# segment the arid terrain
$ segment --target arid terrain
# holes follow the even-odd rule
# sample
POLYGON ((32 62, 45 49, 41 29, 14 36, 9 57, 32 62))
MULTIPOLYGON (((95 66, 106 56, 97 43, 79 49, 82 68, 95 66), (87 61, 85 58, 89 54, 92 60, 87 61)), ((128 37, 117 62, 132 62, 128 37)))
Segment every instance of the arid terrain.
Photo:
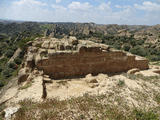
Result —
POLYGON ((0 56, 0 119, 13 120, 69 120, 138 120, 160 120, 160 68, 159 55, 160 29, 159 25, 153 26, 101 25, 97 25, 93 23, 79 24, 81 23, 55 23, 51 24, 45 23, 1 23, 0 34, 0 47, 1 51, 0 56), (14 41, 15 44, 10 44, 14 41), (16 26, 16 32, 14 29, 16 26))

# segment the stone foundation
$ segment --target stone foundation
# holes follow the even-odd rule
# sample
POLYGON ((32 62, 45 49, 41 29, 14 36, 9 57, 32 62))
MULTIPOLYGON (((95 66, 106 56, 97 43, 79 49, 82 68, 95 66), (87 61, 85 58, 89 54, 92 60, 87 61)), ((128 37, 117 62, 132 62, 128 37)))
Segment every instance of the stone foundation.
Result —
POLYGON ((56 55, 56 54, 51 57, 48 59, 39 61, 37 65, 37 68, 44 71, 44 73, 55 79, 60 79, 64 78, 77 77, 84 76, 91 73, 92 75, 96 75, 100 73, 114 73, 125 72, 133 68, 138 68, 142 70, 147 69, 148 67, 148 61, 144 60, 135 60, 135 56, 125 56, 127 55, 121 52, 84 52, 82 53, 63 53, 56 55))

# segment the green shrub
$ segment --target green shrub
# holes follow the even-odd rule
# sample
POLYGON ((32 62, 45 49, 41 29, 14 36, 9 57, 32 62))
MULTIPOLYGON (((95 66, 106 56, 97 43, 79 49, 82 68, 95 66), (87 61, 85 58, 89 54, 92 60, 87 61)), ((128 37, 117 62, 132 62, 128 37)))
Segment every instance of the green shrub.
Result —
POLYGON ((18 58, 15 58, 14 62, 19 65, 20 63, 21 65, 22 59, 18 58))
POLYGON ((130 43, 132 46, 136 46, 136 40, 132 38, 130 39, 130 43))
POLYGON ((2 65, 6 64, 7 60, 8 62, 8 58, 4 57, 5 58, 0 59, 0 63, 1 65, 4 64, 2 65))
POLYGON ((113 47, 117 49, 121 49, 121 45, 119 44, 114 44, 113 47))
POLYGON ((6 76, 7 78, 12 76, 12 74, 14 70, 11 68, 7 68, 2 72, 5 78, 6 76))
POLYGON ((150 55, 148 58, 152 61, 160 61, 160 56, 154 55, 150 55))
POLYGON ((144 39, 142 40, 137 40, 136 43, 138 45, 143 45, 145 41, 144 39))
POLYGON ((119 80, 117 84, 119 87, 123 87, 125 85, 125 81, 123 80, 119 80))
POLYGON ((159 120, 158 115, 152 111, 146 111, 138 110, 134 110, 133 112, 135 115, 136 120, 159 120))
POLYGON ((2 72, 3 68, 1 64, 0 67, 0 72, 2 72))
POLYGON ((15 52, 11 49, 7 50, 8 51, 4 54, 9 58, 12 57, 14 53, 15 52))
POLYGON ((125 51, 129 51, 130 49, 130 45, 129 44, 125 44, 123 47, 123 48, 125 51))
POLYGON ((5 84, 5 82, 1 80, 0 81, 0 87, 3 87, 5 84))
POLYGON ((17 67, 17 66, 14 62, 10 62, 12 63, 9 63, 8 67, 14 69, 18 68, 17 67))
POLYGON ((0 52, 0 56, 4 55, 3 54, 1 50, 0 52))
POLYGON ((147 55, 147 51, 142 47, 140 46, 136 46, 132 48, 131 47, 130 51, 133 55, 134 54, 138 55, 143 56, 143 57, 147 55))

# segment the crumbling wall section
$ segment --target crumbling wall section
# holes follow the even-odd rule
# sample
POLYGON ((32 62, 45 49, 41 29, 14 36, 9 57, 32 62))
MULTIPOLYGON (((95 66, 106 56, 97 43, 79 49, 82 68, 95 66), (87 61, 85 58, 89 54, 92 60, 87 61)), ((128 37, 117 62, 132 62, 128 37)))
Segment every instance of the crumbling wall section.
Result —
MULTIPOLYGON (((20 76, 24 76, 28 75, 33 72, 34 69, 37 69, 38 71, 42 71, 44 75, 50 75, 48 76, 54 79, 58 79, 82 77, 88 74, 96 75, 100 73, 108 73, 106 74, 114 73, 118 73, 125 72, 133 68, 137 68, 141 70, 149 69, 148 68, 148 61, 144 58, 127 53, 123 51, 119 51, 109 47, 109 46, 102 44, 100 44, 85 40, 77 40, 74 36, 69 38, 58 39, 54 38, 38 38, 34 41, 30 47, 28 47, 27 53, 25 56, 25 61, 23 66, 25 72, 20 72, 20 76)), ((20 81, 22 81, 21 78, 20 81)), ((22 78, 24 77, 19 77, 22 78)))
POLYGON ((148 67, 148 61, 144 59, 142 59, 136 60, 136 57, 134 56, 127 56, 126 53, 119 51, 102 51, 98 49, 100 48, 94 48, 90 47, 92 48, 85 48, 81 49, 77 52, 73 52, 67 53, 64 52, 56 53, 49 57, 48 59, 42 60, 39 61, 36 66, 37 68, 44 71, 44 73, 55 79, 59 79, 77 77, 84 76, 91 73, 91 74, 96 75, 100 73, 114 73, 125 72, 133 68, 138 68, 142 70, 147 69, 148 67))

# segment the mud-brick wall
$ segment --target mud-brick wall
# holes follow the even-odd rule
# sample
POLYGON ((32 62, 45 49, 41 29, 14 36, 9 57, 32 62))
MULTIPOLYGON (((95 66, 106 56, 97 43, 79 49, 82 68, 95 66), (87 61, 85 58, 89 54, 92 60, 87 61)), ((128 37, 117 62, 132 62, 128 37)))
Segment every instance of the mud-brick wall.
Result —
POLYGON ((91 74, 95 75, 101 73, 115 73, 124 72, 128 70, 133 68, 146 69, 148 68, 148 61, 146 60, 135 60, 135 56, 128 56, 124 53, 119 51, 111 52, 103 52, 97 51, 99 52, 86 51, 82 51, 84 52, 70 53, 61 53, 53 55, 48 59, 39 61, 37 65, 37 68, 43 70, 45 74, 46 74, 55 79, 60 79, 67 78, 78 77, 86 75, 91 73, 91 74))

